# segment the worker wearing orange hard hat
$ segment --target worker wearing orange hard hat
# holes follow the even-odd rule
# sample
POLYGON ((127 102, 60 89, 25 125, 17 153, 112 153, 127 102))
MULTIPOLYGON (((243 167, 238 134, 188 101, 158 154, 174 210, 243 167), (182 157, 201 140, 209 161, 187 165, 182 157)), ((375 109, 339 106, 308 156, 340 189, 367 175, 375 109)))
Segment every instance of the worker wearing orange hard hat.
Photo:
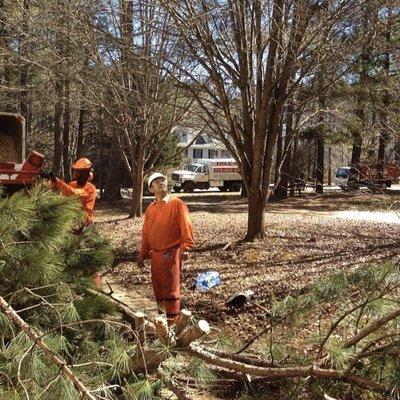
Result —
MULTIPOLYGON (((93 178, 92 167, 92 162, 86 158, 80 158, 73 164, 72 169, 73 181, 67 183, 55 176, 52 172, 48 174, 42 174, 42 176, 51 180, 52 189, 58 189, 66 196, 75 195, 79 197, 81 201, 83 210, 86 212, 86 220, 84 225, 75 230, 75 234, 81 234, 84 228, 92 224, 93 222, 93 213, 96 197, 96 187, 90 182, 93 178)), ((101 285, 101 273, 95 272, 92 277, 95 286, 99 288, 101 285)))
POLYGON ((86 216, 85 227, 93 223, 93 213, 96 197, 96 187, 89 181, 93 179, 92 168, 92 162, 86 158, 80 158, 73 164, 72 169, 73 181, 67 184, 67 183, 56 177, 51 173, 46 175, 52 182, 52 189, 58 189, 65 195, 76 195, 80 197, 84 211, 86 212, 86 216))

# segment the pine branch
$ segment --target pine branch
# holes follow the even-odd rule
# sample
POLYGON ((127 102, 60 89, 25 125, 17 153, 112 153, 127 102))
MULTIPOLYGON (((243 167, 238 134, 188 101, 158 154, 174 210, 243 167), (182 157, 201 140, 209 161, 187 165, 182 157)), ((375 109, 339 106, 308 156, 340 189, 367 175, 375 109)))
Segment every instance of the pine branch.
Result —
POLYGON ((193 400, 182 387, 170 377, 165 374, 161 367, 161 366, 157 369, 157 374, 163 384, 170 390, 171 390, 179 400, 193 400))
POLYGON ((398 308, 388 313, 383 317, 375 321, 361 330, 358 334, 354 336, 349 340, 344 343, 343 348, 349 348, 355 345, 367 336, 380 328, 392 320, 400 316, 400 308, 398 308))
POLYGON ((106 298, 121 312, 124 317, 125 320, 130 323, 132 329, 135 329, 135 324, 136 316, 135 311, 129 308, 126 304, 112 296, 112 292, 110 293, 106 293, 103 291, 99 291, 91 289, 87 289, 87 292, 92 294, 98 296, 106 298))
POLYGON ((60 368, 63 372, 67 379, 71 381, 76 389, 82 397, 91 400, 96 400, 96 398, 91 394, 90 390, 86 387, 66 364, 66 362, 57 356, 43 341, 33 330, 28 323, 26 323, 4 299, 4 298, 0 296, 0 307, 8 318, 15 322, 21 329, 34 343, 36 345, 42 349, 47 358, 60 368))
POLYGON ((355 306, 351 309, 348 310, 344 313, 333 323, 331 325, 327 333, 321 342, 319 346, 318 352, 317 359, 319 359, 322 353, 323 348, 331 336, 332 335, 343 320, 354 312, 361 307, 365 306, 365 305, 369 300, 366 302, 362 302, 364 303, 355 306))

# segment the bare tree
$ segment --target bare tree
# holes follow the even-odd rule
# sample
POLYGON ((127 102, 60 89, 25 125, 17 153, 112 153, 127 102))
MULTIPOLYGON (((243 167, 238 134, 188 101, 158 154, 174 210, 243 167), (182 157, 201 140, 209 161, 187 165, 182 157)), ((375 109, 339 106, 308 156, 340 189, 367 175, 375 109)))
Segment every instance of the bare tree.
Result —
POLYGON ((96 43, 101 43, 102 53, 95 49, 96 75, 90 83, 87 78, 83 78, 89 88, 91 101, 100 105, 114 122, 117 136, 125 165, 131 175, 133 191, 130 216, 133 217, 142 215, 142 193, 144 176, 160 158, 174 127, 184 119, 191 103, 187 93, 165 72, 167 60, 174 60, 178 66, 180 61, 175 50, 177 45, 176 37, 172 36, 167 28, 171 20, 160 6, 143 1, 120 1, 118 10, 113 2, 107 2, 106 22, 97 24, 90 33, 96 43))
POLYGON ((361 4, 351 0, 339 2, 332 1, 286 0, 231 0, 227 2, 191 0, 178 1, 160 0, 173 20, 178 34, 185 44, 183 52, 190 54, 192 61, 184 70, 185 77, 184 81, 195 96, 203 111, 209 127, 215 131, 238 161, 248 196, 249 211, 246 239, 253 240, 264 236, 264 215, 269 193, 274 150, 283 109, 289 97, 301 83, 314 74, 319 61, 335 50, 331 43, 340 28, 340 16, 346 13, 358 11, 361 4))

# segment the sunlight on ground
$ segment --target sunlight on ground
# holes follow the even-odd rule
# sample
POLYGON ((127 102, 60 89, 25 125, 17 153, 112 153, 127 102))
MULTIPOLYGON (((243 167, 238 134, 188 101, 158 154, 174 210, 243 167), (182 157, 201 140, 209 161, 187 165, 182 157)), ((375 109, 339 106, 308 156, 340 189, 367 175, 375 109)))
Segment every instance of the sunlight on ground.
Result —
POLYGON ((376 222, 396 224, 400 224, 400 213, 393 211, 382 212, 376 211, 365 211, 348 210, 344 211, 335 211, 330 214, 334 217, 353 220, 363 221, 376 222))

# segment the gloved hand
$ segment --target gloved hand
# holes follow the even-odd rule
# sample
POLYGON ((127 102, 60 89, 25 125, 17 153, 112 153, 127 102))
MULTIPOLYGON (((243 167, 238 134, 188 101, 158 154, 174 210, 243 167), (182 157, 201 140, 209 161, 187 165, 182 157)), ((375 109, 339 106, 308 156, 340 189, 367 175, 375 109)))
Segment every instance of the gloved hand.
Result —
POLYGON ((139 269, 141 269, 145 268, 144 259, 140 256, 139 255, 137 262, 137 266, 138 264, 139 269))
POLYGON ((39 176, 43 179, 47 179, 53 181, 54 183, 57 179, 53 171, 49 171, 51 172, 41 172, 39 176))

